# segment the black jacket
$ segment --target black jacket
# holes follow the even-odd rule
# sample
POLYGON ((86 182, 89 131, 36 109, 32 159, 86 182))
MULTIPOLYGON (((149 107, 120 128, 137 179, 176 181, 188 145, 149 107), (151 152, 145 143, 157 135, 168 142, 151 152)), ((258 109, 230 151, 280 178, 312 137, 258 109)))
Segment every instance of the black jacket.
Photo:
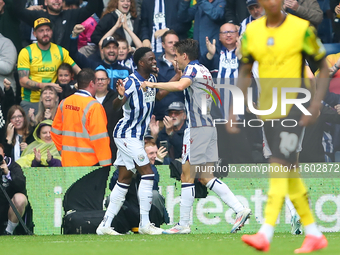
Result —
MULTIPOLYGON (((6 191, 9 197, 11 198, 17 193, 21 193, 27 196, 26 185, 26 179, 20 166, 10 158, 9 157, 5 157, 4 159, 7 163, 10 174, 11 179, 7 179, 2 170, 1 171, 1 177, 0 184, 6 191)), ((8 202, 3 192, 0 192, 0 208, 2 204, 8 204, 8 202)))
POLYGON ((118 111, 117 111, 113 109, 113 101, 116 97, 117 99, 118 94, 116 91, 110 90, 109 91, 105 98, 104 99, 102 104, 105 110, 107 117, 107 126, 108 134, 110 138, 110 145, 112 156, 112 158, 113 162, 116 158, 117 148, 115 142, 114 144, 113 135, 113 131, 115 127, 119 120, 123 117, 123 112, 121 107, 118 111))
POLYGON ((249 16, 249 14, 248 10, 246 6, 246 0, 226 0, 227 2, 225 12, 226 22, 235 24, 236 25, 240 25, 240 24, 243 20, 249 16))
MULTIPOLYGON (((118 15, 114 12, 111 12, 102 17, 96 27, 91 36, 91 42, 97 44, 98 44, 101 39, 116 23, 118 19, 118 15)), ((116 30, 115 34, 116 34, 125 39, 126 39, 123 27, 121 27, 116 30)), ((136 19, 131 19, 134 21, 133 26, 133 32, 138 35, 138 20, 136 19)))
POLYGON ((69 51, 70 36, 75 25, 83 22, 94 13, 95 13, 100 17, 103 7, 103 1, 99 0, 88 0, 88 3, 85 7, 77 9, 71 9, 63 11, 58 15, 52 15, 45 11, 30 11, 25 8, 26 0, 16 0, 15 3, 17 11, 21 20, 33 27, 36 19, 43 17, 49 18, 53 25, 53 33, 52 42, 65 48, 69 51))

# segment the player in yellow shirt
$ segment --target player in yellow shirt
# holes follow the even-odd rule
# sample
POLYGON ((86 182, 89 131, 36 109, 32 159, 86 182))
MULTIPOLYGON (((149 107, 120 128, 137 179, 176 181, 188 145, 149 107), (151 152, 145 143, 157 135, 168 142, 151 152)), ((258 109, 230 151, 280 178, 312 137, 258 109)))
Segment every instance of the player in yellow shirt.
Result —
POLYGON ((29 109, 30 108, 34 108, 36 113, 38 110, 38 105, 40 98, 40 90, 45 86, 49 85, 54 87, 58 93, 62 91, 61 87, 54 82, 57 80, 57 68, 63 63, 67 63, 71 65, 76 74, 80 71, 80 69, 71 58, 68 51, 60 46, 50 42, 53 34, 52 28, 52 24, 48 18, 39 18, 34 23, 34 35, 37 39, 37 43, 32 44, 21 50, 18 57, 18 71, 21 88, 21 94, 22 100, 21 105, 27 114, 29 109))
MULTIPOLYGON (((272 155, 270 159, 270 167, 277 170, 286 167, 297 165, 297 148, 305 126, 314 122, 318 115, 322 100, 326 92, 328 84, 328 69, 325 60, 325 50, 307 21, 281 11, 284 0, 258 0, 259 4, 265 9, 267 15, 249 24, 242 39, 242 64, 239 74, 238 85, 245 95, 250 82, 250 74, 253 62, 258 60, 261 91, 259 99, 258 110, 269 110, 277 101, 277 107, 273 109, 266 115, 260 115, 261 119, 264 123, 264 130, 272 155), (307 105, 289 104, 281 110, 281 91, 287 90, 296 92, 286 94, 286 97, 292 100, 302 99, 310 94, 304 89, 309 87, 309 79, 302 79, 306 76, 305 65, 305 57, 319 65, 321 70, 317 85, 316 92, 307 109, 307 105), (284 125, 280 123, 288 119, 297 125, 284 125), (277 97, 273 98, 273 89, 277 89, 277 97), (304 109, 312 113, 308 115, 300 109, 304 109), (275 118, 279 121, 269 121, 275 118)), ((298 213, 305 228, 306 236, 301 248, 295 250, 295 253, 307 253, 327 247, 327 238, 318 230, 308 203, 307 191, 298 173, 298 168, 297 171, 270 173, 270 182, 268 194, 268 199, 265 210, 265 222, 261 227, 258 233, 254 235, 242 235, 243 242, 261 251, 268 251, 274 232, 274 227, 286 195, 288 194, 298 213)), ((227 129, 231 132, 238 132, 237 126, 229 125, 227 129)), ((236 116, 233 116, 229 122, 236 122, 236 116)))

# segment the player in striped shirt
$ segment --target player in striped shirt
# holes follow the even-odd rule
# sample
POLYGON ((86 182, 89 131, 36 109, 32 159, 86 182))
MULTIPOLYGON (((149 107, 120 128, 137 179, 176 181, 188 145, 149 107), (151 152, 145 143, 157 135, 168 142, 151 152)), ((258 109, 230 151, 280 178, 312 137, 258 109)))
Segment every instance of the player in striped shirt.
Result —
POLYGON ((235 223, 231 231, 233 233, 242 227, 251 214, 251 210, 244 207, 230 190, 226 184, 215 178, 211 172, 202 174, 198 169, 202 169, 202 167, 213 166, 218 160, 217 137, 216 129, 213 125, 212 118, 210 114, 211 105, 214 100, 211 93, 216 93, 211 75, 208 69, 199 63, 197 59, 199 54, 198 42, 191 39, 187 39, 175 43, 176 53, 176 59, 179 69, 184 71, 180 80, 176 82, 160 83, 154 83, 145 81, 141 86, 146 89, 155 88, 163 89, 169 91, 179 91, 184 90, 186 107, 188 119, 187 122, 188 127, 185 131, 183 142, 182 163, 182 176, 181 178, 182 184, 180 210, 180 222, 173 227, 164 232, 168 234, 185 234, 191 232, 189 225, 190 213, 195 196, 194 180, 199 175, 201 183, 219 195, 224 202, 234 210, 237 214, 235 223))
POLYGON ((112 220, 118 213, 124 201, 133 175, 137 170, 141 175, 141 179, 138 191, 141 219, 140 217, 139 233, 155 235, 162 234, 163 230, 150 223, 149 214, 152 198, 152 190, 154 179, 154 174, 151 168, 150 163, 144 148, 144 136, 149 125, 155 102, 156 97, 160 99, 169 93, 163 90, 159 90, 156 95, 156 89, 150 88, 144 91, 140 88, 143 81, 147 81, 156 82, 156 77, 151 73, 156 73, 157 69, 155 56, 151 49, 146 47, 141 47, 134 53, 134 61, 137 66, 137 70, 123 81, 119 80, 116 85, 118 96, 113 102, 113 107, 116 109, 123 107, 123 117, 117 124, 113 132, 114 140, 118 149, 117 158, 113 165, 119 168, 119 175, 118 180, 110 196, 110 202, 102 222, 98 227, 96 231, 98 235, 120 235, 111 226, 112 220))

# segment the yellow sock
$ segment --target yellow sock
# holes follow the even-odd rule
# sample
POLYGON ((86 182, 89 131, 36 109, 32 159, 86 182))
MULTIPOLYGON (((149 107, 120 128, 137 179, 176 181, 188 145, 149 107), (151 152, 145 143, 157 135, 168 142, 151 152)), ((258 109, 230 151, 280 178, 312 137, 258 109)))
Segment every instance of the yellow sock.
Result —
POLYGON ((288 184, 289 183, 288 191, 290 199, 292 202, 295 208, 301 219, 302 224, 305 226, 315 222, 314 218, 310 209, 308 200, 307 191, 303 182, 300 178, 289 178, 288 184))
MULTIPOLYGON (((288 178, 270 178, 270 182, 268 194, 268 198, 267 203, 265 209, 265 223, 275 226, 275 223, 281 210, 285 197, 288 192, 288 178)), ((273 167, 277 166, 280 167, 280 164, 276 163, 272 163, 269 165, 273 167)), ((275 177, 275 173, 273 176, 271 173, 271 177, 275 177)))

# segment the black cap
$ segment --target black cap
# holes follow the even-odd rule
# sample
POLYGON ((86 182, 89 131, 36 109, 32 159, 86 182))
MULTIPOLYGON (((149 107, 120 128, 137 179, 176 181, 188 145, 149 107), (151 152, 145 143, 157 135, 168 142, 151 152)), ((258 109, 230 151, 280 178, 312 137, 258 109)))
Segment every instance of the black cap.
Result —
POLYGON ((246 3, 247 7, 248 7, 252 5, 258 4, 258 1, 256 0, 247 0, 246 3))
POLYGON ((110 36, 106 38, 105 38, 102 43, 102 48, 106 47, 109 43, 114 43, 117 47, 119 46, 118 42, 114 37, 110 36))
POLYGON ((170 110, 185 111, 185 105, 181 102, 174 102, 170 104, 167 110, 170 111, 170 110))

